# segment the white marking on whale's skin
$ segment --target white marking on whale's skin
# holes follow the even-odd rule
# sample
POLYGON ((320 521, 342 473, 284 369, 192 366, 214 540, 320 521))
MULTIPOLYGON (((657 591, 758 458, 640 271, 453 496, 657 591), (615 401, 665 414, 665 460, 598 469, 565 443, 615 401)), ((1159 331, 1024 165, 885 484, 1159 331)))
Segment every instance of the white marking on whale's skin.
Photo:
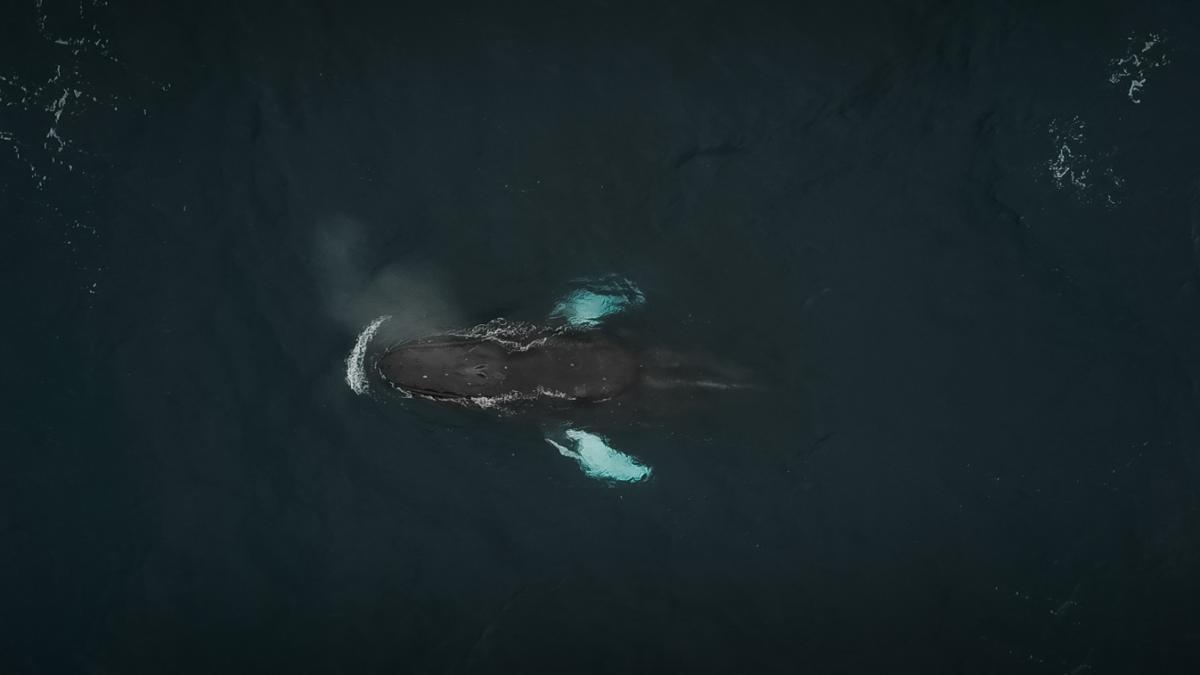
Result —
POLYGON ((367 347, 380 326, 391 318, 389 314, 375 319, 362 330, 358 336, 352 350, 346 359, 346 365, 345 382, 355 394, 361 395, 367 392, 369 388, 369 382, 365 370, 365 359, 367 347))
POLYGON ((584 473, 590 477, 602 480, 625 482, 641 482, 652 476, 652 469, 633 458, 611 447, 605 438, 589 432, 575 429, 566 429, 564 435, 573 448, 568 447, 549 438, 544 439, 564 456, 576 460, 584 473))
POLYGON ((709 379, 694 379, 645 376, 641 379, 646 385, 660 389, 689 388, 723 391, 732 390, 757 390, 761 388, 750 383, 726 382, 709 379))

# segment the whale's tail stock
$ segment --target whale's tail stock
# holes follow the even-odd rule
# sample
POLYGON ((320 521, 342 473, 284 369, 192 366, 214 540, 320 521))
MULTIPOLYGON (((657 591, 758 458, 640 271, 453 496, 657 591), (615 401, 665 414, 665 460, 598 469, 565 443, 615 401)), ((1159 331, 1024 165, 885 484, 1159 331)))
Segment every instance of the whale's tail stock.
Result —
POLYGON ((743 390, 764 390, 764 386, 756 380, 753 372, 747 368, 718 359, 710 354, 699 350, 681 351, 655 347, 642 352, 642 381, 649 387, 660 389, 674 389, 685 388, 716 391, 743 390))

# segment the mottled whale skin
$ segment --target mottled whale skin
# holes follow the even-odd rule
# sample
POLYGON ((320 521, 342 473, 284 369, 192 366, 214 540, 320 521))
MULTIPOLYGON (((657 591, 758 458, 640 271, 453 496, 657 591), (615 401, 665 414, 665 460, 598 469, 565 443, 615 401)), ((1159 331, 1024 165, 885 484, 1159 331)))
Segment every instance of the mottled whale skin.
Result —
POLYGON ((434 399, 455 400, 504 397, 535 398, 546 397, 578 401, 601 401, 617 397, 638 385, 640 372, 639 355, 620 341, 597 332, 566 332, 549 334, 521 345, 511 345, 486 338, 449 335, 429 337, 400 344, 388 350, 377 363, 380 375, 393 386, 410 393, 434 399))

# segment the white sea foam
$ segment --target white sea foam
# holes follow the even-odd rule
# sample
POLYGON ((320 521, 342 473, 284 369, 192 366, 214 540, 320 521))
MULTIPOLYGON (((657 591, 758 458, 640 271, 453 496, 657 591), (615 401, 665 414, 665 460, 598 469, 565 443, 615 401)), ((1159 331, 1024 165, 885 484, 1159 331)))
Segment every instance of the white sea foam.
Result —
POLYGON ((531 393, 514 391, 494 396, 482 396, 454 399, 448 399, 451 401, 480 408, 480 409, 505 411, 505 409, 513 404, 545 398, 552 398, 562 400, 573 400, 571 396, 567 393, 539 386, 531 393))
MULTIPOLYGON (((89 119, 93 110, 117 111, 140 96, 147 83, 164 92, 171 88, 134 72, 113 54, 102 27, 111 23, 106 0, 81 0, 77 3, 22 0, 34 6, 33 19, 37 32, 49 47, 34 49, 40 56, 4 64, 0 82, 0 152, 7 153, 28 171, 29 183, 36 191, 84 192, 95 188, 95 170, 104 160, 85 145, 88 135, 77 135, 77 131, 94 127, 103 118, 89 119)), ((65 227, 63 237, 78 271, 83 273, 82 291, 95 296, 103 268, 95 262, 94 254, 102 238, 93 226, 79 227, 80 218, 91 217, 91 210, 66 207, 67 200, 51 198, 39 199, 49 218, 65 227)), ((26 14, 17 10, 4 16, 11 23, 26 14)))
POLYGON ((1097 159, 1089 149, 1093 144, 1087 141, 1085 132, 1087 124, 1076 114, 1069 120, 1054 119, 1048 128, 1054 147, 1053 155, 1045 163, 1052 183, 1056 189, 1069 191, 1081 203, 1093 203, 1098 195, 1105 206, 1114 207, 1120 204, 1120 195, 1125 181, 1117 175, 1111 163, 1112 153, 1101 152, 1097 159))
POLYGON ((362 330, 358 336, 352 350, 346 359, 345 381, 353 392, 361 396, 369 390, 369 381, 365 369, 365 363, 367 348, 370 342, 382 324, 390 319, 390 315, 384 315, 375 319, 362 330))
POLYGON ((517 321, 512 321, 502 318, 496 318, 468 329, 447 331, 447 334, 465 338, 482 339, 501 345, 510 351, 525 351, 545 343, 546 339, 555 332, 533 324, 517 321))
POLYGON ((1125 54, 1110 60, 1109 64, 1113 69, 1108 78, 1111 84, 1126 88, 1126 95, 1133 104, 1142 104, 1141 94, 1146 84, 1148 73, 1170 63, 1170 56, 1160 47, 1164 41, 1159 33, 1151 33, 1143 37, 1136 34, 1128 35, 1125 54))
POLYGON ((1046 163, 1056 188, 1061 189, 1069 186, 1084 192, 1089 186, 1089 179, 1091 159, 1082 149, 1086 125, 1077 115, 1065 123, 1056 119, 1051 122, 1049 131, 1053 138, 1056 149, 1055 156, 1046 163))

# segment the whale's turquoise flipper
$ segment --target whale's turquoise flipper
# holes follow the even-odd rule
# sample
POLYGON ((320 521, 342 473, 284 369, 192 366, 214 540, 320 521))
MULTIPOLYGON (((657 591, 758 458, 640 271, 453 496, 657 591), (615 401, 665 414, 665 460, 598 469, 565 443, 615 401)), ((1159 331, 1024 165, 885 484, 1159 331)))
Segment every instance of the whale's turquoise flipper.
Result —
POLYGON ((565 443, 561 443, 548 436, 544 439, 564 456, 574 459, 586 475, 600 480, 622 482, 640 482, 648 479, 652 473, 652 469, 634 458, 619 451, 609 445, 606 438, 580 429, 568 428, 561 434, 565 443))
POLYGON ((562 321, 568 326, 580 328, 592 328, 600 325, 605 318, 640 306, 645 303, 645 294, 631 281, 618 275, 611 274, 600 277, 580 279, 576 280, 577 287, 562 297, 554 306, 549 315, 551 320, 562 321))
MULTIPOLYGON (((599 327, 606 318, 639 307, 645 303, 645 295, 635 283, 617 274, 608 274, 600 277, 575 279, 576 287, 556 302, 549 315, 550 323, 560 322, 570 328, 589 329, 599 327)), ((545 440, 564 456, 575 460, 585 474, 598 480, 620 482, 639 482, 649 478, 653 470, 634 458, 613 448, 605 437, 580 429, 569 428, 556 434, 547 433, 545 440)))

